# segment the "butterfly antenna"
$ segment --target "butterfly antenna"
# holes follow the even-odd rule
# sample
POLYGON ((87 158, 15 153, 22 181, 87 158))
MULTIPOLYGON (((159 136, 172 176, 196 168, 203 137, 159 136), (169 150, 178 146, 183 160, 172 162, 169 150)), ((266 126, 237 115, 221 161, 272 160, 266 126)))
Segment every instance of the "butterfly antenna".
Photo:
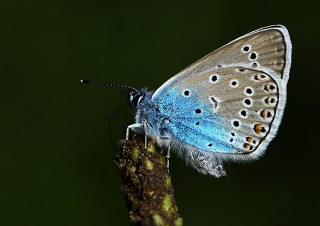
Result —
POLYGON ((113 87, 126 88, 130 90, 137 91, 135 92, 142 93, 139 90, 133 87, 125 85, 117 84, 109 83, 105 83, 95 82, 87 80, 80 80, 80 83, 92 85, 101 86, 113 87))

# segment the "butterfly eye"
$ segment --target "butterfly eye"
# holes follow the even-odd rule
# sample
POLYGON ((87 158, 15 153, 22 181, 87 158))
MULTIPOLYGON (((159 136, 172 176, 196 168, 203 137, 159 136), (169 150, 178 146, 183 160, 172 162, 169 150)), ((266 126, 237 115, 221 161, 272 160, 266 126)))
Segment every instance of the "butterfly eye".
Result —
POLYGON ((131 91, 129 95, 129 102, 133 107, 137 107, 138 104, 139 106, 140 101, 143 96, 144 95, 140 92, 135 91, 131 91))

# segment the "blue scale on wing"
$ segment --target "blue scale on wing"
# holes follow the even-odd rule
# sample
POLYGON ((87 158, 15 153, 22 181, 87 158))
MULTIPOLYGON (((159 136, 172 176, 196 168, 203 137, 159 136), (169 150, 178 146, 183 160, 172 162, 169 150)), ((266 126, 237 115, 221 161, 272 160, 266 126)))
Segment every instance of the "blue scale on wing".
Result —
POLYGON ((189 145, 201 150, 208 151, 224 153, 234 153, 235 149, 232 145, 227 143, 228 137, 228 131, 218 125, 203 119, 180 118, 175 118, 169 126, 174 136, 179 140, 189 145), (195 125, 194 121, 200 122, 198 126, 195 125))
POLYGON ((152 95, 152 100, 157 106, 159 110, 163 115, 167 116, 171 114, 173 110, 173 104, 175 99, 177 95, 177 88, 173 89, 170 89, 165 93, 160 96, 155 97, 153 96, 152 95))
POLYGON ((182 91, 177 89, 171 89, 160 99, 159 109, 162 114, 170 118, 170 123, 167 125, 175 138, 182 142, 201 150, 223 153, 235 153, 236 149, 234 145, 237 145, 238 142, 230 143, 230 128, 225 127, 227 121, 213 113, 212 104, 208 101, 199 101, 196 94, 192 93, 188 96, 183 95, 182 91))

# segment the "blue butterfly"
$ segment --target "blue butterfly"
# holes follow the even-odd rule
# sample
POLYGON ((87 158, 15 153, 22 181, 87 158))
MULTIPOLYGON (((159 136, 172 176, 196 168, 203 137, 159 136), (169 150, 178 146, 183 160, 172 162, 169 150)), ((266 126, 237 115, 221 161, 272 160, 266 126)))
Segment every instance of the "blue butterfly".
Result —
POLYGON ((145 89, 130 91, 130 101, 136 109, 136 123, 127 128, 127 140, 129 130, 139 128, 143 130, 147 136, 155 140, 158 145, 175 149, 180 157, 201 173, 219 177, 226 174, 223 168, 223 161, 228 160, 241 161, 257 159, 264 153, 267 146, 276 134, 282 118, 287 95, 286 88, 289 77, 292 47, 288 31, 283 25, 273 25, 256 30, 241 37, 212 52, 180 72, 166 82, 154 92, 145 89))
POLYGON ((166 82, 154 92, 143 89, 139 90, 132 88, 130 95, 130 101, 136 111, 136 123, 127 127, 126 139, 129 139, 129 130, 144 132, 146 136, 152 138, 159 145, 168 149, 167 157, 169 158, 171 147, 191 166, 203 174, 208 174, 217 177, 227 175, 222 165, 225 160, 244 161, 256 159, 263 155, 268 145, 275 135, 281 122, 285 106, 287 93, 286 88, 289 77, 292 47, 288 31, 283 25, 273 25, 256 30, 237 39, 212 52, 183 70, 166 82))

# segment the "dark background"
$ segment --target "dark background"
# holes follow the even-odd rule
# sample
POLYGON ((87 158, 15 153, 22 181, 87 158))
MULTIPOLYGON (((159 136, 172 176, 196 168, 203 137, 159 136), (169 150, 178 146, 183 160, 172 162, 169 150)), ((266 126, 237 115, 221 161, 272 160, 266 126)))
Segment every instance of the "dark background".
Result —
POLYGON ((3 1, 0 6, 0 140, 0 226, 15 226, 72 226, 127 225, 127 212, 120 188, 122 182, 113 160, 116 154, 111 145, 124 137, 123 131, 134 117, 127 106, 114 113, 120 106, 126 104, 126 96, 122 89, 85 86, 79 83, 80 79, 127 84, 139 88, 147 86, 152 89, 156 89, 173 75, 206 54, 245 33, 270 24, 284 24, 289 30, 293 44, 293 58, 291 74, 288 86, 288 100, 284 118, 277 137, 270 145, 264 158, 251 164, 230 164, 226 166, 228 176, 221 179, 200 175, 194 170, 185 166, 183 161, 175 157, 171 158, 171 172, 179 209, 186 225, 315 225, 319 218, 319 134, 319 81, 319 8, 310 1, 202 1, 109 1, 3 1))

